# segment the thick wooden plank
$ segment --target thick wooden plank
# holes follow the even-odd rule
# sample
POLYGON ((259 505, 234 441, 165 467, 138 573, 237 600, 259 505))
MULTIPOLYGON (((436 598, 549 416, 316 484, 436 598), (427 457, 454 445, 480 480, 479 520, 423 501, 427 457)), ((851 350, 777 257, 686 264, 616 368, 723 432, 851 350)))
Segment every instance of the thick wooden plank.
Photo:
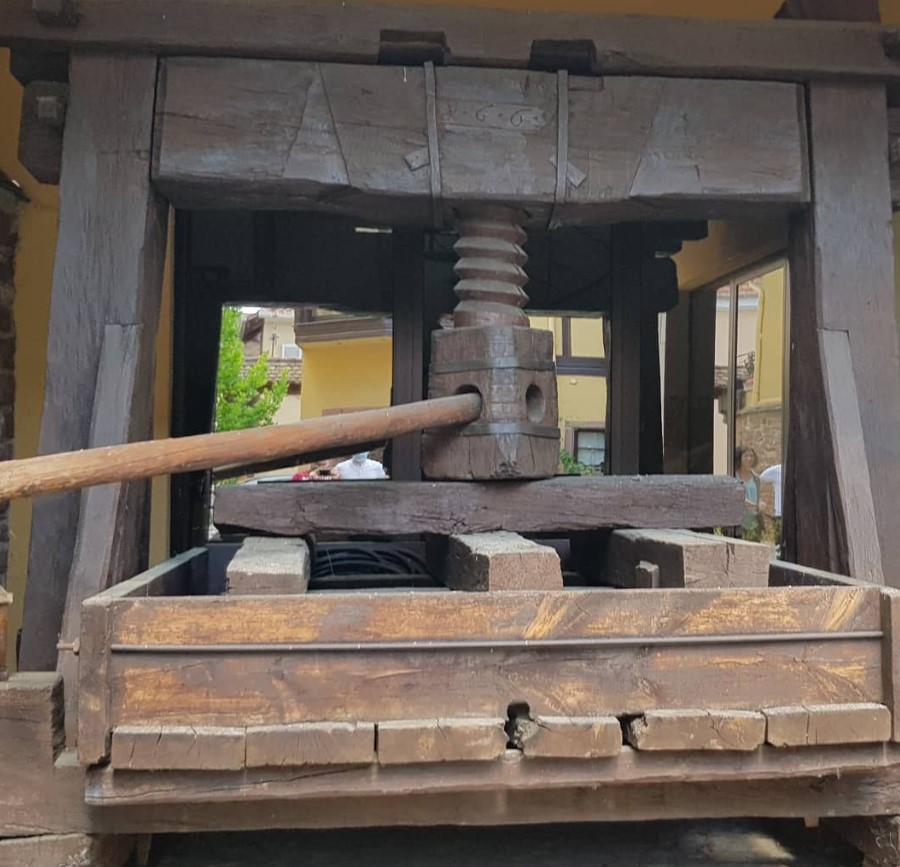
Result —
POLYGON ((535 40, 593 42, 600 72, 611 75, 654 73, 698 77, 797 80, 847 77, 880 80, 900 78, 897 68, 881 51, 881 27, 796 21, 729 21, 547 12, 528 12, 433 6, 398 7, 352 2, 337 6, 305 0, 287 5, 271 0, 248 7, 233 5, 223 11, 215 0, 150 0, 136 8, 126 0, 82 0, 78 7, 80 22, 76 28, 46 28, 34 16, 31 0, 8 0, 0 32, 0 44, 20 46, 74 45, 83 48, 107 48, 168 54, 241 55, 366 63, 377 62, 383 32, 443 34, 447 63, 527 68, 535 40), (199 20, 207 23, 201 30, 195 26, 199 20))
POLYGON ((523 754, 527 757, 551 759, 590 759, 605 758, 618 755, 622 747, 622 732, 618 719, 614 717, 539 717, 518 737, 523 754))
MULTIPOLYGON (((152 382, 152 346, 156 335, 162 286, 167 208, 152 193, 148 171, 156 82, 155 57, 80 56, 72 60, 61 179, 60 228, 55 261, 46 383, 38 453, 43 454, 84 448, 89 441, 93 402, 105 325, 141 324, 144 330, 137 383, 152 382)), ((64 609, 69 568, 73 560, 80 503, 78 494, 36 500, 34 507, 20 664, 27 669, 53 669, 56 664, 56 645, 64 609)), ((135 430, 149 433, 152 392, 144 392, 131 414, 135 430)), ((140 514, 132 514, 119 531, 139 538, 140 514)))
POLYGON ((55 766, 54 760, 64 743, 62 681, 55 673, 14 674, 7 682, 0 684, 0 762, 4 784, 0 792, 0 836, 28 836, 88 831, 87 812, 84 805, 84 774, 74 765, 75 774, 55 766))
POLYGON ((538 544, 515 533, 501 532, 450 536, 444 575, 445 584, 453 589, 475 591, 546 590, 562 590, 563 582, 559 556, 554 548, 538 544))
POLYGON ((895 316, 888 166, 885 89, 877 86, 815 83, 809 88, 809 120, 814 202, 808 212, 796 218, 791 227, 791 406, 789 451, 794 457, 786 469, 785 530, 789 559, 837 572, 850 570, 850 553, 866 569, 871 561, 865 526, 859 526, 853 504, 842 499, 866 481, 852 476, 854 467, 861 466, 857 445, 847 439, 855 428, 852 396, 837 391, 836 372, 852 378, 863 438, 882 563, 894 563, 900 555, 900 514, 895 507, 894 492, 900 484, 900 443, 892 432, 900 426, 900 383, 895 316), (847 337, 830 339, 828 332, 844 332, 847 337), (842 343, 849 342, 850 366, 842 343), (851 177, 844 168, 851 163, 856 167, 851 177))
POLYGON ((536 761, 519 751, 508 750, 501 761, 443 762, 438 775, 433 767, 415 766, 336 768, 292 768, 248 770, 240 773, 122 772, 107 768, 92 769, 87 776, 86 799, 93 806, 135 805, 151 810, 154 805, 213 804, 223 808, 229 800, 263 801, 271 805, 288 798, 309 803, 321 799, 335 807, 346 798, 377 795, 386 798, 405 793, 425 794, 452 793, 461 798, 466 792, 482 791, 506 798, 514 791, 556 791, 570 787, 604 787, 610 795, 639 783, 649 796, 653 786, 686 781, 713 786, 732 781, 751 787, 762 781, 789 786, 795 780, 816 776, 826 790, 833 782, 828 778, 839 771, 852 780, 854 776, 878 770, 885 782, 899 777, 896 747, 865 745, 784 750, 764 745, 751 752, 716 750, 685 752, 674 755, 659 751, 640 751, 624 745, 618 754, 601 760, 536 761))
POLYGON ((207 771, 222 770, 239 770, 244 767, 246 751, 245 728, 211 728, 199 726, 172 726, 134 725, 117 727, 112 731, 110 765, 117 769, 156 771, 171 769, 207 771))
POLYGON ((892 727, 891 712, 882 704, 849 704, 841 705, 774 707, 765 709, 766 727, 766 742, 777 747, 790 747, 841 744, 886 742, 891 739, 892 727))
POLYGON ((371 764, 375 761, 375 724, 362 722, 344 723, 320 722, 290 725, 249 727, 246 732, 246 764, 247 768, 266 767, 298 767, 307 766, 371 764))
POLYGON ((378 763, 383 766, 449 762, 492 761, 500 758, 506 752, 507 738, 504 718, 444 719, 430 719, 391 721, 378 724, 377 749, 378 763))
POLYGON ((421 68, 180 58, 165 60, 155 144, 154 182, 179 208, 232 206, 326 210, 384 222, 420 226, 450 218, 459 204, 485 198, 527 208, 531 225, 546 225, 552 214, 554 225, 586 224, 669 214, 674 218, 721 216, 759 207, 781 208, 809 200, 798 87, 787 83, 677 80, 646 78, 569 79, 568 88, 561 88, 554 74, 508 70, 437 68, 433 96, 421 68), (557 192, 557 163, 565 160, 579 179, 557 192), (560 99, 564 104, 568 136, 557 135, 560 99), (436 190, 430 170, 430 158, 441 164, 436 190), (724 147, 718 129, 735 130, 724 147), (429 99, 434 99, 436 121, 430 122, 429 99), (622 103, 633 104, 634 111, 622 114, 622 103))
POLYGON ((281 535, 297 536, 326 531, 343 534, 388 535, 425 532, 446 535, 507 530, 520 533, 589 530, 605 528, 684 528, 734 525, 739 522, 743 507, 743 487, 735 480, 722 477, 677 476, 616 478, 608 476, 568 477, 529 482, 451 483, 350 482, 325 486, 283 485, 231 486, 217 492, 214 521, 218 527, 235 527, 281 535))
MULTIPOLYGON (((60 639, 60 650, 57 667, 67 685, 65 718, 68 746, 74 746, 76 741, 78 710, 78 659, 74 651, 81 629, 81 606, 86 599, 131 576, 125 571, 137 565, 137 553, 134 549, 139 524, 127 523, 129 510, 142 507, 133 500, 143 492, 134 485, 114 484, 87 489, 82 494, 74 556, 69 575, 60 639)), ((133 410, 141 418, 146 416, 134 405, 150 388, 150 382, 138 383, 142 332, 142 325, 107 325, 103 335, 88 446, 93 447, 115 445, 127 441, 140 432, 134 430, 133 410)))
POLYGON ((293 539, 262 537, 247 537, 226 567, 226 592, 237 595, 285 594, 306 592, 310 580, 311 556, 308 544, 302 539, 293 539))
POLYGON ((265 652, 154 654, 113 653, 108 682, 110 727, 152 722, 198 726, 270 725, 293 722, 426 719, 432 714, 441 717, 502 717, 510 705, 525 702, 536 716, 594 716, 639 714, 648 710, 696 708, 756 710, 766 705, 880 702, 882 698, 881 645, 879 639, 775 642, 763 639, 721 646, 649 646, 639 641, 624 647, 565 647, 565 655, 538 647, 502 648, 431 650, 409 642, 396 650, 354 647, 353 652, 315 654, 277 649, 265 652))
POLYGON ((0 839, 0 867, 68 867, 72 865, 88 865, 92 867, 123 867, 129 859, 134 849, 135 838, 129 836, 99 837, 76 833, 72 834, 50 835, 4 840, 0 839))
POLYGON ((78 757, 83 764, 88 765, 101 761, 108 755, 111 729, 109 711, 109 645, 110 613, 109 600, 95 599, 86 601, 82 610, 82 633, 80 641, 79 662, 78 705, 79 709, 77 743, 78 757))
POLYGON ((883 584, 885 579, 878 534, 878 524, 876 519, 871 476, 866 453, 848 332, 822 329, 819 335, 830 429, 835 443, 834 457, 839 502, 843 508, 849 573, 856 578, 883 584))
MULTIPOLYGON (((712 590, 610 591, 590 589, 468 594, 437 592, 350 592, 264 598, 193 597, 177 599, 127 600, 114 604, 110 645, 124 652, 129 648, 229 646, 268 644, 286 645, 345 644, 349 646, 365 642, 487 641, 605 639, 659 639, 790 633, 870 634, 882 628, 878 587, 837 587, 712 590)), ((107 595, 86 604, 94 607, 107 595)))
POLYGON ((842 586, 866 588, 876 586, 869 582, 781 560, 773 560, 769 565, 769 582, 772 587, 802 586, 807 587, 842 586))
MULTIPOLYGON (((395 405, 421 400, 426 396, 425 373, 427 364, 426 347, 430 345, 426 340, 425 257, 425 236, 422 230, 405 231, 395 230, 392 234, 393 295, 392 341, 392 377, 391 402, 395 405)), ((416 481, 421 479, 421 432, 414 432, 392 440, 389 473, 394 480, 416 481)))
POLYGON ((764 743, 766 734, 766 718, 762 713, 745 711, 684 709, 651 711, 630 722, 625 729, 628 742, 640 751, 693 751, 702 750, 747 752, 756 750, 764 743))
POLYGON ((882 630, 884 635, 882 656, 883 676, 883 699, 890 710, 892 717, 892 741, 900 741, 900 591, 884 590, 882 597, 882 630))
POLYGON ((617 530, 610 535, 606 556, 605 583, 626 588, 659 586, 666 587, 709 588, 767 587, 769 582, 769 568, 771 549, 765 545, 708 534, 661 530, 617 530), (641 563, 655 564, 658 568, 659 584, 646 583, 647 570, 637 570, 641 563))

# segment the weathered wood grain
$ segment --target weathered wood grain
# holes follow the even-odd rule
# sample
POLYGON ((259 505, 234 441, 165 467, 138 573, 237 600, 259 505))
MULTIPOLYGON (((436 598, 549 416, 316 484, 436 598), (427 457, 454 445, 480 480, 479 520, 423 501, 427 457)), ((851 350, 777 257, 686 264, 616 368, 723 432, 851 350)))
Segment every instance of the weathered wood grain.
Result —
POLYGON ((886 102, 883 87, 857 84, 814 84, 809 87, 809 122, 814 200, 811 208, 793 221, 790 235, 792 384, 789 451, 796 456, 787 466, 784 512, 788 559, 837 572, 849 571, 851 552, 856 566, 874 572, 864 517, 852 503, 867 501, 851 494, 866 482, 852 473, 862 465, 857 444, 848 440, 855 428, 854 397, 840 391, 839 375, 853 380, 882 563, 895 563, 900 555, 900 514, 895 507, 894 492, 900 484, 900 444, 892 433, 900 423, 900 392, 891 241, 886 102), (846 337, 828 337, 833 332, 844 332, 846 337), (849 366, 844 340, 849 344, 849 366))
POLYGON ((767 743, 777 747, 802 747, 818 745, 885 742, 891 739, 892 729, 891 711, 881 704, 858 704, 836 705, 775 707, 765 709, 767 743))
POLYGON ((294 539, 263 537, 247 537, 226 567, 226 592, 235 595, 274 595, 306 592, 310 580, 311 558, 309 547, 304 539, 294 539))
POLYGON ((130 836, 100 837, 77 833, 50 835, 4 840, 0 839, 0 867, 68 867, 72 865, 89 865, 93 867, 123 867, 129 860, 134 848, 135 840, 130 836))
POLYGON ((249 7, 234 5, 223 10, 215 0, 153 0, 136 7, 126 0, 82 0, 78 8, 80 20, 77 28, 46 28, 37 21, 30 0, 8 0, 0 33, 0 44, 37 47, 68 46, 170 54, 238 55, 361 63, 377 63, 382 33, 441 34, 446 64, 527 68, 535 40, 593 43, 598 71, 608 75, 651 74, 721 78, 756 78, 803 81, 809 79, 851 77, 857 79, 896 80, 900 74, 882 50, 881 27, 798 21, 730 21, 566 13, 555 10, 524 15, 516 11, 434 6, 394 7, 354 2, 336 6, 309 1, 288 4, 274 0, 249 7))
POLYGON ((312 487, 297 485, 230 486, 218 492, 215 505, 215 525, 294 536, 326 531, 345 534, 388 535, 425 532, 446 535, 507 530, 519 533, 590 530, 602 528, 689 528, 739 524, 743 506, 743 487, 734 479, 719 477, 677 476, 657 477, 595 477, 565 477, 531 482, 441 483, 366 482, 312 487))
POLYGON ((246 751, 245 728, 211 728, 199 726, 171 726, 133 725, 116 727, 112 732, 110 765, 117 769, 156 771, 165 770, 239 770, 244 767, 246 751))
POLYGON ((747 752, 757 750, 766 740, 766 718, 762 713, 745 711, 684 709, 650 711, 628 724, 625 730, 628 742, 639 751, 693 751, 702 750, 747 752))
MULTIPOLYGON (((78 714, 78 658, 74 652, 81 628, 81 606, 86 599, 129 577, 139 558, 134 546, 138 543, 140 523, 128 516, 131 511, 141 512, 144 491, 135 485, 115 484, 90 489, 82 493, 74 557, 69 573, 57 668, 67 685, 65 718, 68 746, 75 746, 78 714)), ((134 404, 152 390, 152 382, 138 382, 143 325, 107 325, 103 334, 88 445, 94 447, 120 444, 143 432, 134 430, 135 418, 146 418, 146 414, 134 404)))
MULTIPOLYGON (((345 799, 364 796, 388 798, 401 794, 453 794, 458 797, 478 791, 505 798, 516 792, 555 792, 574 787, 603 787, 610 796, 635 784, 645 787, 645 795, 649 797, 653 786, 680 782, 689 792, 691 787, 684 781, 713 787, 732 781, 752 788, 764 781, 787 786, 799 779, 816 776, 825 792, 834 782, 828 778, 837 773, 851 781, 860 775, 877 772, 885 785, 899 776, 896 747, 865 745, 784 750, 764 745, 752 752, 706 750, 676 754, 637 750, 624 745, 618 755, 601 760, 538 761, 518 751, 507 751, 501 761, 443 763, 437 775, 434 767, 407 765, 390 767, 322 768, 257 769, 238 773, 142 772, 120 772, 107 768, 92 769, 87 773, 86 796, 88 804, 105 807, 133 805, 151 809, 156 805, 193 805, 214 804, 224 809, 230 800, 261 801, 270 806, 284 799, 302 800, 304 804, 320 800, 337 807, 345 799)), ((861 815, 877 813, 877 808, 864 810, 861 815)), ((890 803, 897 805, 896 792, 890 803)))
MULTIPOLYGON (((882 626, 878 587, 838 587, 708 590, 605 591, 601 590, 519 591, 500 594, 449 594, 445 592, 330 593, 272 598, 191 597, 176 599, 123 599, 112 606, 113 625, 107 641, 123 652, 129 647, 192 646, 259 644, 298 645, 375 642, 479 640, 483 641, 642 638, 770 634, 775 633, 846 633, 878 631, 882 626)), ((111 598, 106 593, 88 605, 111 598)))
MULTIPOLYGON (((61 179, 60 231, 56 252, 48 346, 49 352, 38 453, 42 455, 85 448, 89 441, 93 402, 105 325, 141 325, 144 329, 137 383, 152 382, 153 358, 162 287, 167 209, 152 190, 148 171, 157 65, 155 58, 95 55, 74 57, 70 69, 70 98, 66 121, 61 179)), ((77 494, 38 500, 33 508, 32 529, 20 664, 27 670, 54 669, 81 502, 77 494)), ((143 392, 132 413, 134 429, 149 433, 152 390, 143 392)), ((140 514, 132 513, 118 531, 140 539, 140 514)))
POLYGON ((110 622, 110 609, 109 600, 95 599, 84 602, 81 619, 82 633, 80 640, 79 660, 77 749, 79 761, 85 765, 95 764, 108 756, 111 731, 109 700, 110 622))
POLYGON ((475 591, 541 590, 562 590, 563 582, 559 556, 554 548, 538 544, 515 533, 501 532, 450 536, 444 575, 444 582, 452 589, 475 591))
POLYGON ((507 738, 504 718, 494 718, 398 720, 379 723, 377 729, 377 756, 379 765, 385 766, 432 763, 483 761, 492 761, 500 758, 506 752, 507 738))
POLYGON ((373 723, 358 722, 348 723, 320 722, 290 725, 249 727, 246 732, 246 764, 247 768, 266 767, 296 767, 307 766, 371 764, 375 761, 375 727, 373 723))
POLYGON ((351 653, 288 653, 283 650, 253 653, 113 654, 108 680, 109 726, 155 723, 170 725, 213 726, 264 725, 325 720, 348 722, 377 718, 381 720, 439 717, 500 717, 511 704, 527 703, 535 715, 566 716, 630 715, 661 708, 757 709, 768 704, 878 702, 882 699, 881 644, 877 639, 798 641, 772 645, 749 642, 721 647, 645 647, 566 649, 565 655, 542 649, 422 650, 411 644, 401 650, 355 650, 351 653))
POLYGON ((422 69, 256 60, 180 58, 164 61, 155 145, 154 182, 174 204, 183 207, 221 206, 311 208, 398 224, 425 226, 433 221, 433 204, 446 219, 460 202, 499 201, 528 209, 531 224, 546 225, 552 212, 554 225, 587 224, 670 214, 674 218, 720 216, 759 206, 778 208, 808 201, 809 195, 797 86, 784 83, 622 78, 592 79, 571 77, 567 88, 560 88, 554 74, 510 70, 443 68, 435 69, 436 129, 430 135, 439 152, 439 191, 434 189, 430 169, 427 89, 422 69), (557 166, 563 160, 580 179, 557 188, 557 166), (558 137, 560 100, 564 101, 568 136, 558 137), (726 143, 715 131, 736 130, 726 143), (568 141, 566 154, 556 154, 560 141, 568 141))
POLYGON ((605 758, 618 755, 622 748, 622 730, 616 717, 537 717, 519 737, 520 748, 526 757, 553 759, 590 759, 605 758))
POLYGON ((76 765, 58 766, 68 754, 62 753, 55 765, 54 760, 64 743, 62 693, 62 680, 54 673, 13 674, 7 682, 0 684, 0 764, 4 783, 0 791, 0 836, 33 836, 88 831, 87 811, 84 804, 84 774, 76 765))
POLYGON ((621 530, 612 532, 608 544, 606 558, 605 582, 618 587, 650 587, 644 575, 638 572, 638 565, 645 561, 657 565, 659 572, 659 586, 697 588, 734 587, 767 587, 769 582, 769 565, 772 554, 769 546, 708 534, 661 530, 621 530))

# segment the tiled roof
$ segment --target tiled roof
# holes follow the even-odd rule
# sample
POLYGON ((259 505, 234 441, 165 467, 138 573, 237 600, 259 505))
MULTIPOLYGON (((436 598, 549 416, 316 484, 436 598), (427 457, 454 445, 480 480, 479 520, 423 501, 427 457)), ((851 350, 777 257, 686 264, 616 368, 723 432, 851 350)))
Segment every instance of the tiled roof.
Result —
MULTIPOLYGON (((290 385, 300 385, 302 380, 302 359, 268 359, 269 381, 271 382, 278 381, 285 370, 288 372, 288 381, 290 385)), ((258 360, 254 358, 244 360, 243 371, 245 374, 249 369, 258 360)))

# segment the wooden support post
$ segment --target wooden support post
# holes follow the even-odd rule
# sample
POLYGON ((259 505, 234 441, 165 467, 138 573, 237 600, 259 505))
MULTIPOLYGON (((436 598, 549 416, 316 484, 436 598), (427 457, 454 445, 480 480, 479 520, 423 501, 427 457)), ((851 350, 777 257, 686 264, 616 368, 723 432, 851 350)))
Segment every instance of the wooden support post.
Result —
MULTIPOLYGON (((425 397, 424 360, 430 341, 426 343, 424 270, 424 233, 419 230, 405 230, 395 229, 393 235, 393 316, 392 339, 392 405, 412 403, 425 397)), ((393 479, 408 481, 421 481, 421 433, 417 432, 392 439, 390 474, 393 479)))
MULTIPOLYGON (((149 166, 156 82, 156 58, 92 55, 73 58, 70 71, 70 93, 61 176, 60 228, 54 272, 46 382, 39 446, 40 455, 83 448, 88 444, 105 325, 142 325, 135 380, 136 400, 132 408, 134 429, 149 434, 153 373, 152 350, 157 331, 162 285, 167 210, 150 189, 149 166)), ((34 505, 21 656, 23 669, 46 670, 55 667, 69 571, 74 555, 81 496, 70 494, 37 500, 34 505)), ((116 527, 122 538, 138 535, 142 517, 132 513, 116 527)), ((123 561, 110 571, 113 575, 125 570, 123 561)), ((122 412, 121 408, 109 406, 110 413, 122 412)))
POLYGON ((640 468, 640 446, 642 334, 641 321, 641 260, 643 252, 641 225, 624 224, 614 227, 611 238, 612 252, 612 308, 610 320, 609 373, 609 419, 607 427, 607 471, 609 475, 637 474, 640 468))
MULTIPOLYGON (((215 271, 203 272, 193 266, 191 254, 192 227, 196 217, 180 212, 175 221, 175 268, 173 342, 172 437, 178 437, 207 433, 213 430, 216 379, 223 293, 215 271)), ((170 519, 170 553, 178 554, 205 543, 208 538, 210 502, 210 474, 206 470, 172 475, 170 485, 171 508, 170 519)))
POLYGON ((641 380, 640 403, 639 468, 641 474, 663 474, 663 438, 662 415, 661 374, 660 367, 658 309, 643 298, 640 328, 640 376, 641 380))
MULTIPOLYGON (((790 237, 791 300, 791 392, 784 518, 788 558, 804 564, 877 581, 882 580, 881 563, 896 563, 900 557, 900 514, 895 505, 900 484, 900 378, 895 313, 885 90, 877 85, 815 83, 809 86, 809 123, 814 199, 811 208, 792 222, 790 237), (870 537, 874 515, 879 545, 870 537), (865 452, 859 449, 860 430, 865 452)), ((896 585, 900 576, 887 576, 896 585)))
POLYGON ((715 299, 715 291, 680 293, 678 306, 667 313, 666 319, 664 424, 664 471, 669 474, 686 473, 711 474, 713 466, 712 442, 714 401, 715 299))

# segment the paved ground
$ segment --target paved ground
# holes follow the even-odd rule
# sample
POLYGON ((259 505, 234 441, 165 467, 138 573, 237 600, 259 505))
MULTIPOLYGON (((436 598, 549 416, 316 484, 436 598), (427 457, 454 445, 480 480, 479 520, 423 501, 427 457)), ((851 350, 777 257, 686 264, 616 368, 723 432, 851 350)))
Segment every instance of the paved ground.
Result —
POLYGON ((541 827, 481 829, 401 829, 358 831, 251 834, 155 838, 152 867, 309 867, 711 867, 747 865, 771 867, 858 867, 862 858, 852 850, 824 841, 822 836, 791 823, 718 822, 698 823, 679 822, 618 825, 558 825, 541 827))

